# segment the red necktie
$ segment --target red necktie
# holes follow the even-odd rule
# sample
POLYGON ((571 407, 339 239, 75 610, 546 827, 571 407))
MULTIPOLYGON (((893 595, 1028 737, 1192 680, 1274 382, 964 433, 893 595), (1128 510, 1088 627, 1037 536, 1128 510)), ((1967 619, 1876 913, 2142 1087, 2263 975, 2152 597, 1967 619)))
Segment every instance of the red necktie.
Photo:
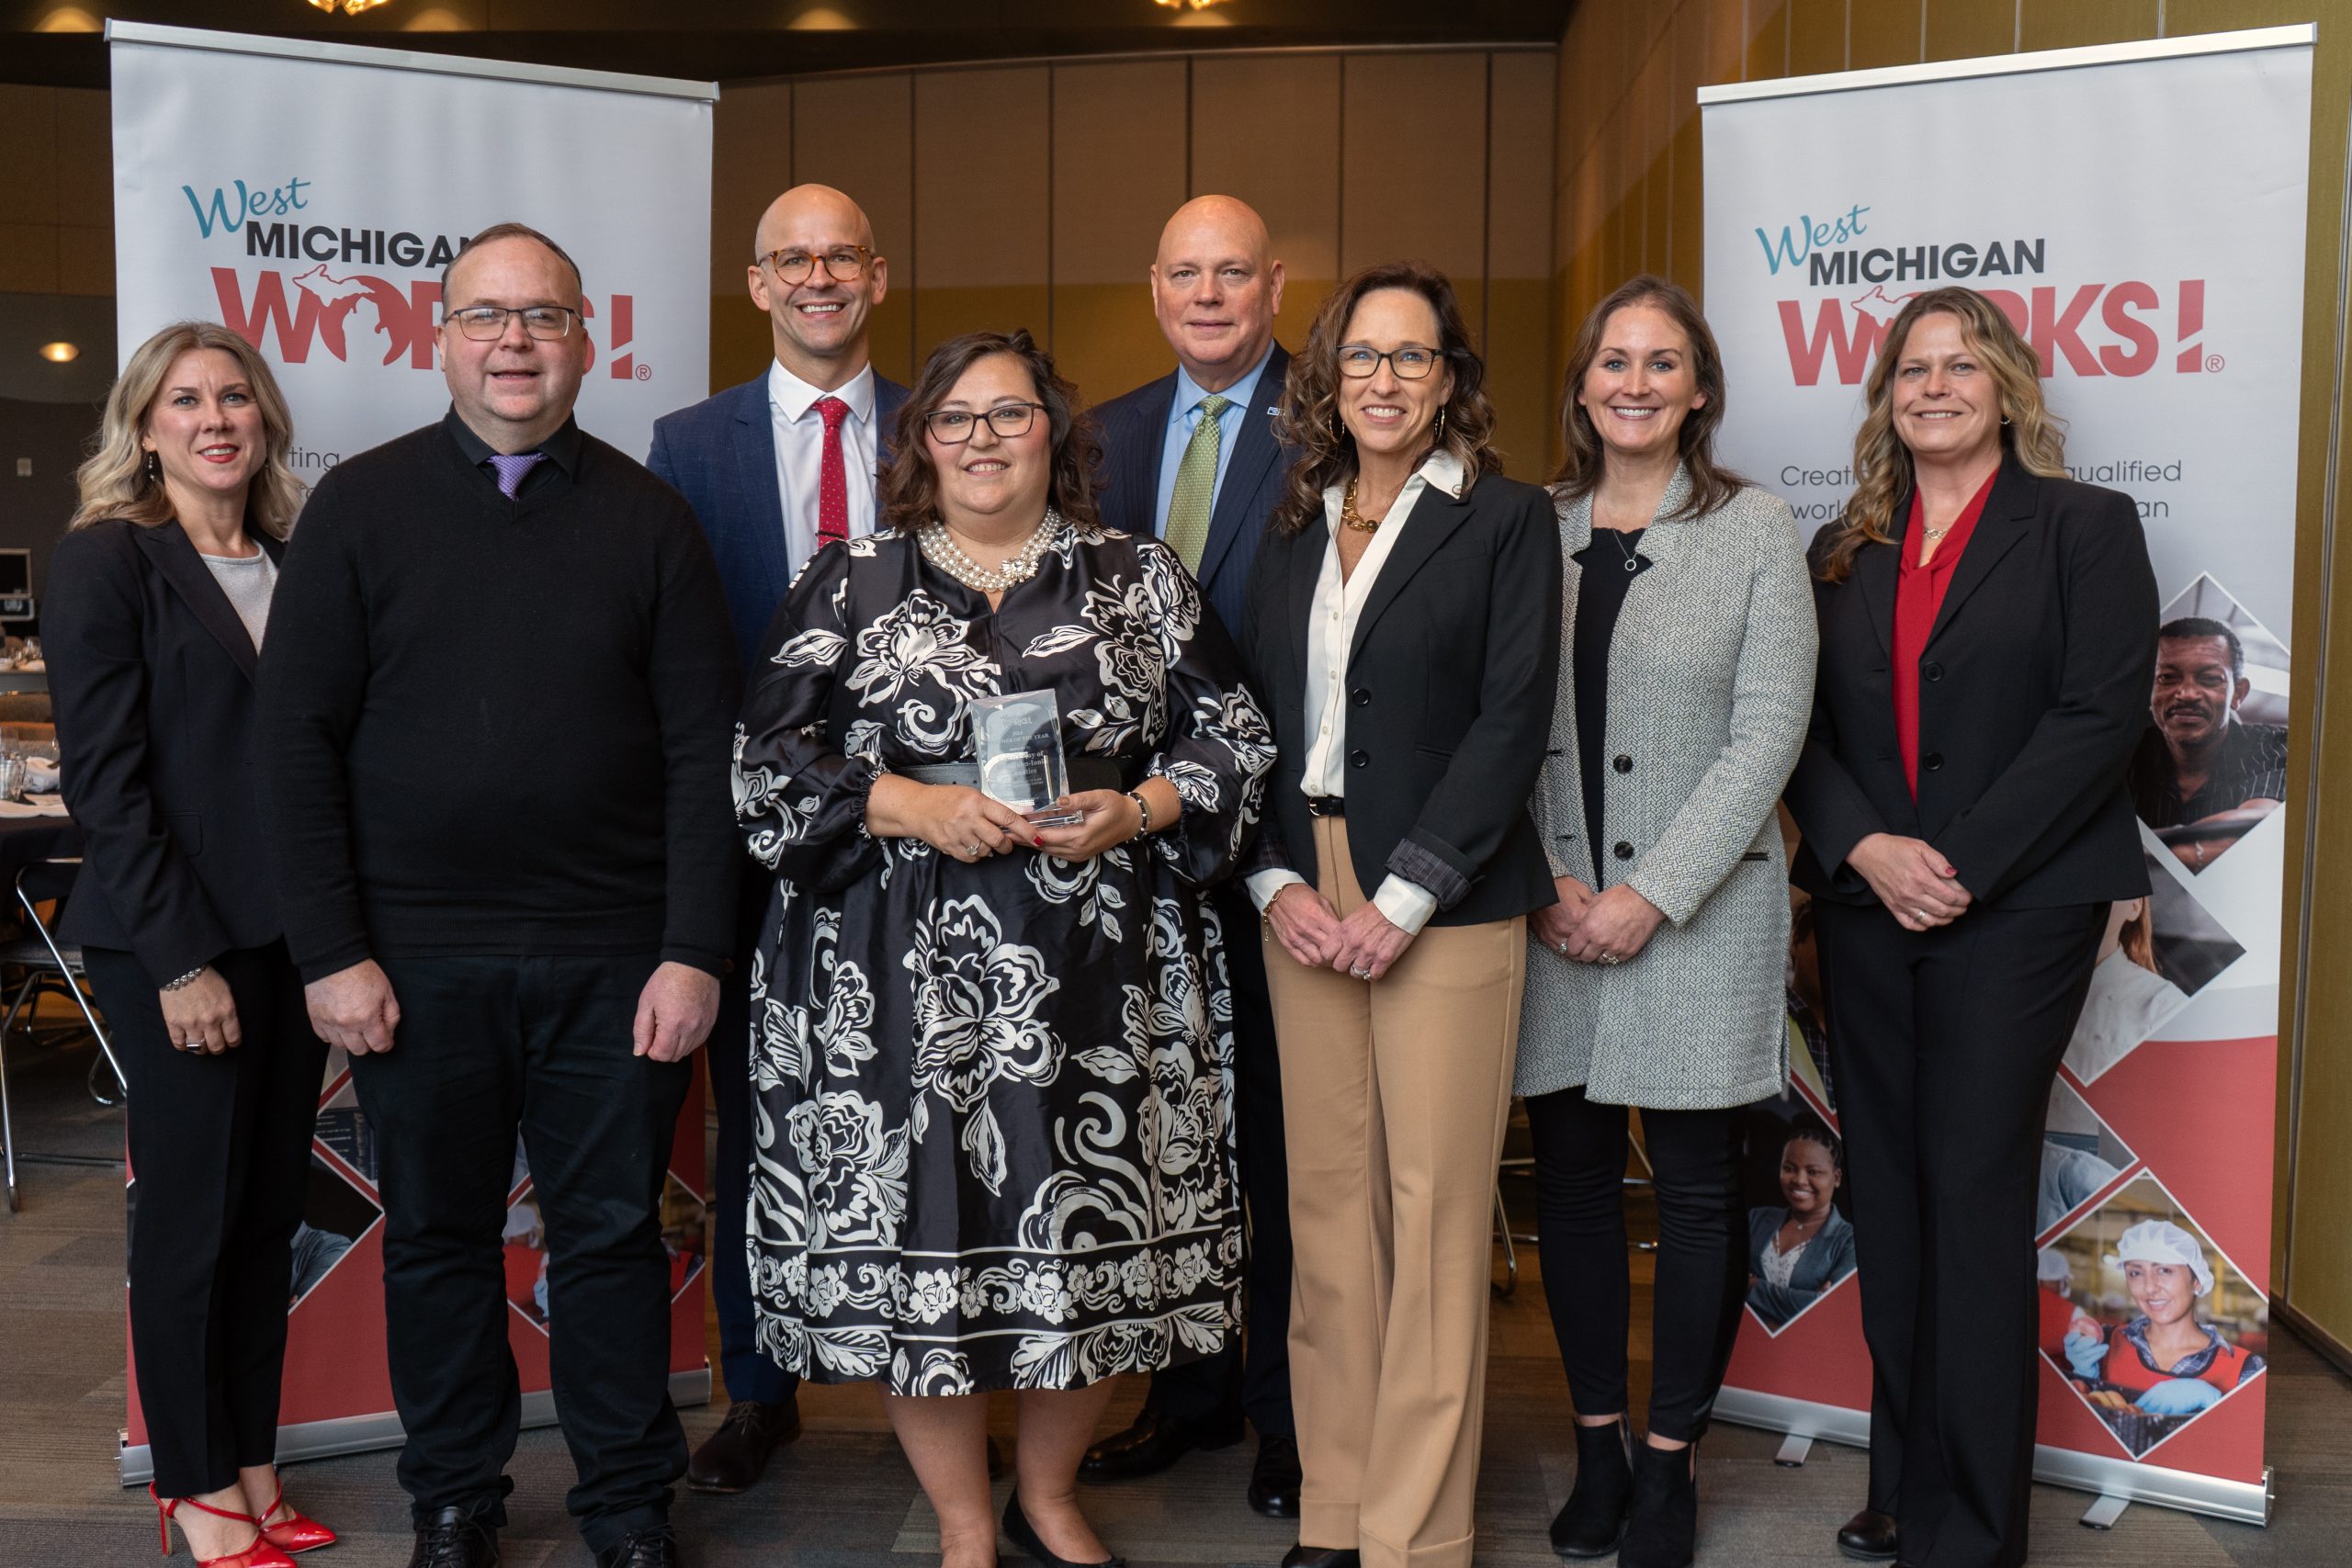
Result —
POLYGON ((824 434, 820 465, 818 547, 820 550, 827 545, 843 542, 850 536, 845 467, 840 427, 852 410, 838 397, 825 396, 813 404, 823 421, 824 434))

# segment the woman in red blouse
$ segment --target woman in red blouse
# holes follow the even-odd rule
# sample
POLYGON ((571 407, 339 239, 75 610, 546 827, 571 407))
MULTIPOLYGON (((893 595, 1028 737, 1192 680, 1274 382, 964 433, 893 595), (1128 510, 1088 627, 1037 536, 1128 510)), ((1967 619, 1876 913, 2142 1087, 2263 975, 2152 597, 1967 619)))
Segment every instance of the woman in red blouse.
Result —
POLYGON ((1850 1171, 1863 1323, 1874 1366, 1870 1499, 1838 1538, 1847 1554, 1937 1562, 1939 1568, 2008 1568, 2024 1561, 2036 1386, 2034 1199, 2046 1098, 2088 988, 2110 901, 2142 897, 2148 883, 2123 773, 2146 718, 2159 605, 2143 536, 2131 499, 2065 478, 2061 424, 2044 405, 2037 354, 1994 303, 1973 290, 1951 287, 1913 296, 1887 328, 1856 443, 1854 495, 1812 547, 1821 649, 1812 730, 1785 799, 1804 838, 1793 875, 1813 895, 1829 1042, 1850 1171), (1971 1281, 1967 1310, 1954 1311, 1950 1281, 1971 1281))

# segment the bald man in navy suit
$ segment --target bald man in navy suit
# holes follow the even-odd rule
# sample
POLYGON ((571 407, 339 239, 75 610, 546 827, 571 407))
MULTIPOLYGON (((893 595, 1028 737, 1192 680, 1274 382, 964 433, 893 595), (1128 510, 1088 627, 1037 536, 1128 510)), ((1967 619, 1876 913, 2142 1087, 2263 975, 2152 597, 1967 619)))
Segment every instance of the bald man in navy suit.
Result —
MULTIPOLYGON (((1104 456, 1098 497, 1106 526, 1163 538, 1191 568, 1217 615, 1238 637, 1250 568, 1297 454, 1276 442, 1272 417, 1282 395, 1289 357, 1272 334, 1284 281, 1263 220, 1242 201, 1206 195, 1182 206, 1166 225, 1148 276, 1155 313, 1180 365, 1169 374, 1094 409, 1104 456)), ((1261 1438, 1248 1501, 1268 1517, 1296 1517, 1300 1471, 1291 1408, 1287 1350, 1291 1256, 1279 1068, 1253 905, 1238 880, 1216 890, 1234 998, 1237 1139, 1248 1211, 1247 1316, 1242 1346, 1155 1374, 1145 1409, 1132 1427, 1088 1450, 1080 1478, 1100 1483, 1154 1473, 1194 1449, 1220 1448, 1239 1440, 1245 1416, 1261 1438)))
MULTIPOLYGON (((865 212, 840 190, 804 184, 780 195, 759 220, 747 282, 752 301, 770 317, 775 358, 761 376, 657 422, 648 467, 686 496, 707 537, 725 586, 732 631, 749 682, 769 621, 798 570, 827 544, 873 532, 877 513, 876 479, 906 389, 874 373, 869 357, 869 315, 888 293, 888 268, 865 212)), ((742 878, 736 951, 707 1053, 718 1125, 713 1285, 729 1411, 720 1427, 693 1455, 686 1479, 695 1491, 738 1494, 755 1483, 775 1449, 798 1436, 797 1380, 756 1347, 745 1240, 751 1137, 749 972, 773 878, 753 867, 742 878)))

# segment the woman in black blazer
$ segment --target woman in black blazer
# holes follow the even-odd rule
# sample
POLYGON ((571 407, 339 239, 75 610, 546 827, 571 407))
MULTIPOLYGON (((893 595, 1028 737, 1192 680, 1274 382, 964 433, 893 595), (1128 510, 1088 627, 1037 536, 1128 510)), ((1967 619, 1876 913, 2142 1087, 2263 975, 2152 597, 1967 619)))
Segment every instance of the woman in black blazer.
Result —
POLYGON ((332 1543, 334 1534, 286 1506, 273 1461, 292 1269, 290 1242, 301 1216, 325 1049, 309 1027, 301 987, 282 942, 269 855, 254 792, 254 671, 278 557, 302 493, 287 463, 291 424, 266 362, 242 339, 217 324, 182 322, 155 334, 135 353, 108 398, 96 454, 79 470, 80 505, 51 563, 43 622, 66 802, 85 838, 84 862, 61 933, 80 943, 129 1082, 129 1146, 136 1193, 130 1255, 130 1306, 139 1394, 150 1438, 159 1509, 178 1523, 196 1557, 236 1568, 283 1568, 289 1553, 332 1543))
POLYGON ((1281 439, 1304 450, 1252 570, 1244 639, 1253 688, 1272 713, 1279 750, 1250 889, 1264 916, 1262 941, 1281 1056, 1295 1266, 1289 1349, 1303 1473, 1299 1541, 1288 1568, 1351 1568, 1361 1554, 1417 1568, 1468 1568, 1484 1382, 1490 1202, 1514 1060, 1527 914, 1556 897, 1527 805, 1545 750, 1558 663, 1561 588, 1557 535, 1545 492, 1498 475, 1483 373, 1449 282, 1426 267, 1396 264, 1360 272, 1326 302, 1291 369, 1280 416, 1281 439))
POLYGON ((2143 534, 2130 498, 2065 478, 2060 426, 2043 404, 2036 354, 1996 306, 1973 290, 1949 287, 1913 297, 1894 319, 1870 378, 1847 512, 1814 541, 1820 652, 1813 728, 1785 797, 1804 838, 1794 879, 1813 896, 1830 1051, 1849 1165, 1863 1320, 1875 1371, 1869 1505, 1838 1533, 1846 1551, 1960 1568, 2000 1568, 2023 1562, 2036 1408, 2034 1201, 2046 1100, 2090 981, 2110 901, 2142 897, 2149 886, 2123 773, 2146 718, 2159 606, 2143 534), (1952 1281, 1970 1280, 1968 1312, 1949 1312, 1952 1281))

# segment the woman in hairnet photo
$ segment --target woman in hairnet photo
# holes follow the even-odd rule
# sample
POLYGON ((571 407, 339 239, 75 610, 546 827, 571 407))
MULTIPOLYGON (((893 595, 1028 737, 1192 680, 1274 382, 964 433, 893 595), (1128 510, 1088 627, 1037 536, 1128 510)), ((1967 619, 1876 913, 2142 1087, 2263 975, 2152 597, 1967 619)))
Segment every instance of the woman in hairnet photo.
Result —
POLYGON ((2215 1327, 2198 1319, 2195 1305, 2214 1290, 2214 1275, 2197 1236, 2174 1223, 2152 1218, 2126 1228, 2108 1262, 2121 1269, 2141 1316, 2097 1333, 2078 1323, 2064 1340, 2065 1359, 2077 1379, 2128 1394, 2133 1405, 2148 1415, 2189 1416, 2204 1410, 2267 1368, 2262 1356, 2229 1344, 2215 1327))

